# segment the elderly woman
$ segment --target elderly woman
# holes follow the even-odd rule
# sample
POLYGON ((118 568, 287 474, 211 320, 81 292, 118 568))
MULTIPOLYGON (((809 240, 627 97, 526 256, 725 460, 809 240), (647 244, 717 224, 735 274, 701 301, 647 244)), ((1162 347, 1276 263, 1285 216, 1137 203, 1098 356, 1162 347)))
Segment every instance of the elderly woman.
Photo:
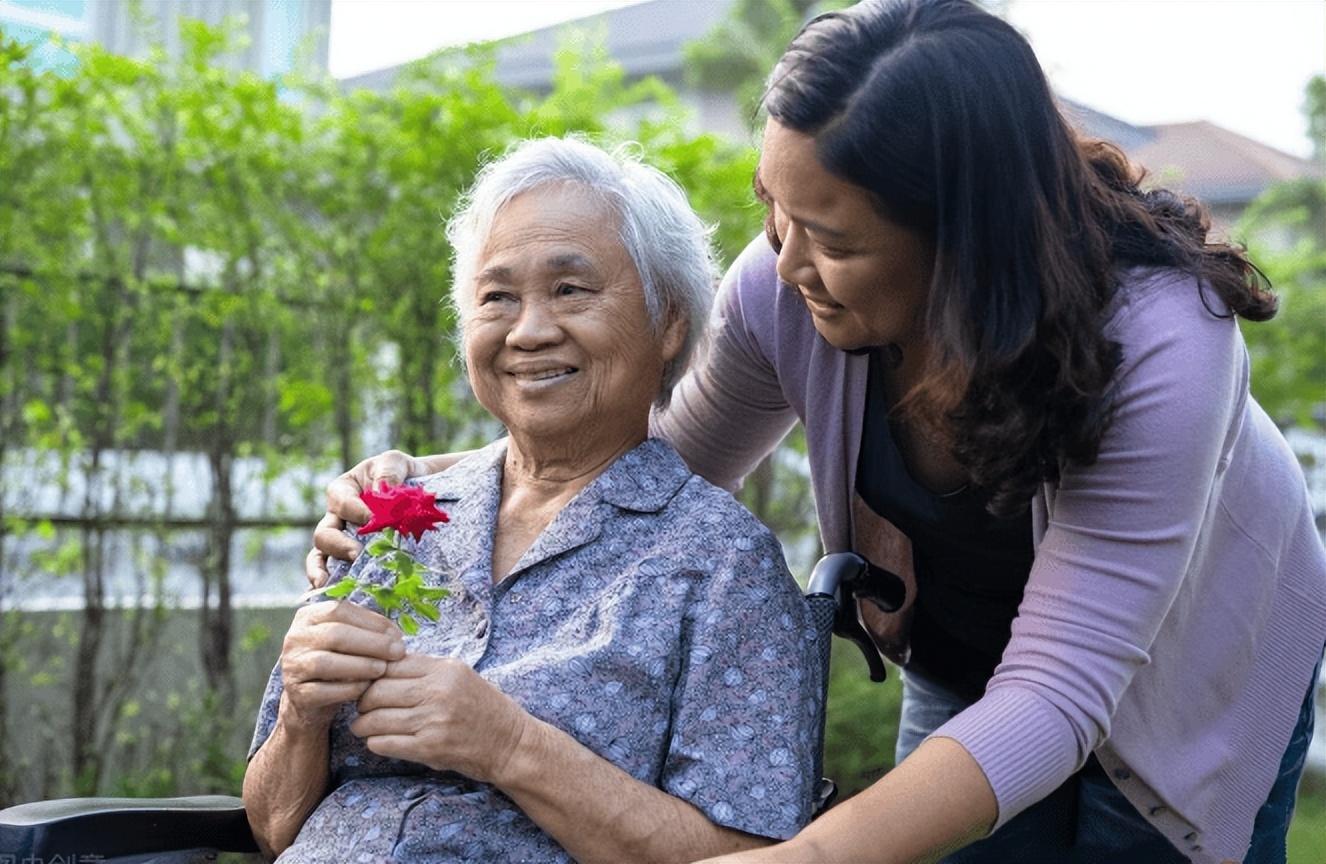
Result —
MULTIPOLYGON (((485 169, 448 232, 456 251, 454 301, 459 311, 468 377, 478 400, 509 429, 509 435, 420 483, 450 515, 450 523, 424 536, 418 554, 450 592, 438 620, 409 637, 377 612, 351 602, 320 602, 298 610, 262 702, 243 797, 260 845, 283 861, 605 861, 688 860, 790 837, 808 820, 820 678, 812 660, 815 632, 774 537, 733 499, 689 471, 669 445, 647 436, 650 406, 667 400, 701 335, 714 283, 705 230, 676 185, 652 168, 571 139, 528 142, 485 169)), ((351 570, 362 580, 382 576, 367 554, 351 570)))

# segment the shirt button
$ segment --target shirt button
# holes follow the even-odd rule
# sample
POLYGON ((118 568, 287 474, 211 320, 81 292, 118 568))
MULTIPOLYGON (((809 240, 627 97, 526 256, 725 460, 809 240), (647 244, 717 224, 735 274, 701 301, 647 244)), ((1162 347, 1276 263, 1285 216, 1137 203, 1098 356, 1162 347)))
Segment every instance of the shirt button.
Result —
POLYGON ((1190 852, 1200 852, 1203 847, 1199 845, 1195 845, 1190 848, 1190 852))
POLYGON ((1150 808, 1149 815, 1154 817, 1166 811, 1167 808, 1161 805, 1157 805, 1150 808))
POLYGON ((1115 770, 1113 773, 1114 778, 1123 781, 1131 779, 1132 775, 1130 771, 1121 768, 1115 770))
POLYGON ((1197 832, 1190 832, 1189 834, 1185 835, 1184 840, 1190 842, 1196 839, 1198 835, 1197 832))
POLYGON ((475 627, 475 635, 480 638, 485 637, 487 630, 487 621, 479 621, 475 627))

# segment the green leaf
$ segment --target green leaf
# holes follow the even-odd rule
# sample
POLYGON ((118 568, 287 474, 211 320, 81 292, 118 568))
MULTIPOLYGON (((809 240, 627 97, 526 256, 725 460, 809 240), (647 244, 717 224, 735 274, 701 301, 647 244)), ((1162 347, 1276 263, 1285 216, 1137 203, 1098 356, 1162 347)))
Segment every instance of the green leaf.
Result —
POLYGON ((413 572, 398 578, 395 588, 398 594, 405 596, 416 596, 419 589, 424 585, 421 577, 417 572, 413 572))
POLYGON ((450 596, 451 592, 445 588, 438 588, 423 586, 417 592, 417 596, 423 600, 428 601, 437 601, 450 596))
POLYGON ((366 551, 372 556, 381 558, 385 556, 394 548, 390 540, 384 536, 380 535, 372 540, 366 547, 366 551))
POLYGON ((416 600, 412 605, 413 610, 430 621, 437 622, 440 618, 440 613, 436 604, 416 600))
POLYGON ((333 599, 340 599, 349 596, 355 589, 359 585, 354 578, 346 576, 334 585, 323 590, 324 595, 333 599))
POLYGON ((391 589, 380 586, 372 585, 374 586, 365 586, 364 589, 380 607, 384 613, 388 613, 401 607, 400 601, 391 589))
POLYGON ((400 616, 397 622, 403 632, 408 635, 417 635, 419 626, 416 620, 408 614, 400 616))

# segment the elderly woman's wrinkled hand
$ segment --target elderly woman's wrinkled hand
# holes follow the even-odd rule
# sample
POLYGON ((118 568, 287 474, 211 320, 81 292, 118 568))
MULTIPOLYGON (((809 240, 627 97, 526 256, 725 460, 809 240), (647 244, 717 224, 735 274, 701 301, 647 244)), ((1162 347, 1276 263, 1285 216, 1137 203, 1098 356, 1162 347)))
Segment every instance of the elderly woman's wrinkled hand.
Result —
POLYGON ((436 770, 452 770, 482 782, 496 783, 534 719, 518 704, 461 661, 451 658, 412 654, 389 665, 387 673, 371 684, 358 702, 359 717, 349 726, 353 733, 363 738, 369 750, 382 756, 418 762, 436 770))
POLYGON ((307 727, 327 727, 340 704, 357 700, 374 680, 386 672, 389 663, 406 655, 400 630, 384 616, 356 604, 338 601, 327 601, 300 608, 284 640, 280 662, 284 688, 282 715, 285 722, 307 727))

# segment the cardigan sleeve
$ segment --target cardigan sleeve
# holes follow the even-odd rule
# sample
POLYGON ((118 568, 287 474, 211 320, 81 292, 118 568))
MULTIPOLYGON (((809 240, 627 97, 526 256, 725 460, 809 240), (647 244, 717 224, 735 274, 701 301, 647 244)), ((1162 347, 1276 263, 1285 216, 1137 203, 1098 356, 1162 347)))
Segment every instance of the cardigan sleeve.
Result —
POLYGON ((766 342, 773 335, 773 297, 778 288, 769 261, 771 251, 762 236, 748 246, 729 269, 719 289, 705 350, 674 390, 669 406, 651 417, 651 433, 667 440, 681 455, 691 470, 718 486, 734 492, 743 480, 789 431, 798 419, 783 392, 766 342))
POLYGON ((1059 786, 1109 734, 1114 710, 1137 670, 1150 661, 1150 649, 1187 574, 1229 444, 1246 400, 1246 354, 1235 322, 1205 309, 1215 299, 1193 279, 1163 272, 1135 285, 1107 331, 1123 348, 1123 361, 1115 377, 1113 412, 1094 465, 1064 467, 1008 645, 983 697, 932 734, 958 741, 981 766, 998 798, 997 827, 1059 786))

